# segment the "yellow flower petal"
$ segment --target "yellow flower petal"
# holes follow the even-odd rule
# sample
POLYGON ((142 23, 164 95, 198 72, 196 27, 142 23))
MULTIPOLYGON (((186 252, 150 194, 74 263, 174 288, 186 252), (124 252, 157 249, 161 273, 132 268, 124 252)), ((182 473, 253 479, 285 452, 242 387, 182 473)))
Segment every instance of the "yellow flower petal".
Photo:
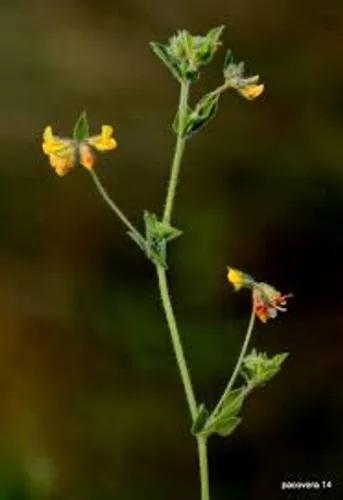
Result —
POLYGON ((47 126, 44 130, 43 135, 43 140, 42 147, 44 154, 48 155, 62 153, 65 148, 68 148, 72 141, 67 139, 62 139, 57 136, 53 135, 51 126, 47 126))
POLYGON ((66 175, 75 165, 75 157, 72 151, 71 154, 67 156, 50 155, 49 158, 50 164, 51 166, 55 171, 57 175, 62 176, 66 175))
POLYGON ((50 126, 46 126, 43 133, 43 141, 45 142, 50 142, 53 136, 52 131, 52 127, 50 126))
POLYGON ((233 268, 228 268, 228 272, 227 277, 228 281, 232 284, 235 290, 239 290, 246 285, 246 278, 245 274, 238 270, 233 268))
POLYGON ((114 137, 112 137, 113 133, 113 128, 109 125, 103 125, 101 129, 101 134, 96 136, 89 137, 87 140, 88 144, 89 144, 97 150, 103 152, 115 149, 117 147, 117 143, 114 137))
POLYGON ((265 88, 264 84, 260 84, 256 85, 257 84, 251 84, 253 85, 248 85, 244 87, 238 89, 238 91, 242 96, 248 100, 252 100, 256 98, 262 94, 265 88))

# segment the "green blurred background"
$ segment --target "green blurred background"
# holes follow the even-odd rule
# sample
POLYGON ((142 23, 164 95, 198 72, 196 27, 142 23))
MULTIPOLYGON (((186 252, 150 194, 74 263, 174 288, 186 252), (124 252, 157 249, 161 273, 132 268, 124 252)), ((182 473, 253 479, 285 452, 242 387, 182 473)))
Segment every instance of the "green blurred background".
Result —
MULTIPOLYGON (((1 165, 0 170, 0 301, 1 323, 0 350, 0 499, 131 500, 198 500, 196 450, 190 435, 187 412, 157 294, 153 269, 132 244, 97 194, 89 176, 80 167, 62 180, 54 175, 41 151, 41 132, 48 123, 60 134, 68 135, 79 112, 86 108, 95 133, 102 122, 115 124, 119 150, 100 159, 98 172, 113 196, 138 225, 144 208, 159 212, 163 200, 174 138, 170 130, 177 99, 177 86, 147 46, 150 40, 165 40, 180 27, 201 34, 217 24, 226 24, 225 44, 266 82, 266 94, 251 104, 233 94, 224 96, 218 118, 189 143, 177 200, 176 223, 185 233, 173 246, 171 261, 173 295, 198 398, 214 404, 230 373, 240 347, 249 312, 249 295, 233 293, 225 280, 226 264, 237 266, 295 296, 288 313, 267 325, 257 325, 254 344, 270 353, 292 352, 281 375, 247 402, 244 422, 230 440, 212 438, 209 449, 213 500, 274 500, 287 497, 280 490, 281 480, 333 480, 334 488, 322 497, 339 500, 342 477, 342 279, 343 172, 342 167, 343 54, 342 37, 343 6, 341 1, 253 0, 173 0, 79 1, 16 0, 0 2, 1 111, 0 116, 1 165)), ((219 83, 223 50, 195 91, 195 96, 219 83)), ((288 498, 312 498, 293 493, 288 498)))

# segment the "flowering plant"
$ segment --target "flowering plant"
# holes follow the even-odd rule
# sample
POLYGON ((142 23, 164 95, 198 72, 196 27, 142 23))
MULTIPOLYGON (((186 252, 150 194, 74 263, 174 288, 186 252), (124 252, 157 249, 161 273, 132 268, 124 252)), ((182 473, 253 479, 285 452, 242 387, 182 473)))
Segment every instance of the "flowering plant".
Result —
POLYGON ((246 76, 244 62, 235 63, 230 49, 225 55, 223 67, 223 81, 219 86, 205 94, 194 105, 190 103, 190 87, 200 78, 202 69, 210 63, 221 45, 221 38, 224 28, 220 26, 210 30, 205 36, 193 36, 187 30, 178 31, 166 44, 151 42, 151 48, 169 70, 180 86, 179 106, 173 123, 176 143, 162 216, 144 211, 144 231, 138 230, 108 194, 95 170, 97 152, 105 152, 115 149, 117 145, 111 125, 103 125, 99 135, 90 135, 87 117, 84 112, 77 121, 71 138, 61 138, 53 135, 51 126, 46 127, 43 134, 43 151, 49 158, 50 165, 59 176, 63 176, 73 169, 78 163, 89 172, 101 196, 126 227, 129 236, 139 247, 155 268, 161 301, 169 331, 191 419, 190 427, 198 446, 201 500, 210 500, 207 448, 208 439, 214 434, 226 437, 233 433, 242 420, 242 407, 248 396, 276 375, 289 353, 277 354, 271 357, 254 349, 247 355, 256 317, 263 323, 277 316, 278 312, 286 312, 286 303, 292 294, 282 294, 269 284, 257 281, 249 275, 231 267, 227 270, 227 278, 235 290, 248 289, 251 293, 251 315, 244 341, 235 366, 226 386, 214 409, 210 410, 195 395, 191 378, 172 304, 168 281, 168 254, 171 241, 181 236, 181 231, 173 226, 172 222, 176 193, 182 161, 186 145, 191 138, 213 119, 217 112, 220 98, 225 91, 233 89, 249 102, 260 96, 264 90, 264 84, 259 82, 259 75, 246 76))

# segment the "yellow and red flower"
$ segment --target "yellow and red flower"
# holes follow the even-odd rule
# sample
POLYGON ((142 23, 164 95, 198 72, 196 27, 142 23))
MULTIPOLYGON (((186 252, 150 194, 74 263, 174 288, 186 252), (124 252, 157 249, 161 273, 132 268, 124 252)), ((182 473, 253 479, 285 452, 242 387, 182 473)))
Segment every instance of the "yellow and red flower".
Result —
POLYGON ((273 287, 266 283, 262 282, 257 282, 249 275, 234 268, 228 267, 227 279, 233 286, 236 291, 245 288, 252 290, 252 297, 254 310, 257 317, 264 323, 266 323, 268 319, 272 319, 276 317, 279 312, 286 312, 287 300, 293 296, 293 294, 282 294, 273 287))
POLYGON ((253 303, 256 316, 265 324, 269 319, 273 319, 277 316, 278 312, 286 312, 287 310, 286 305, 289 298, 293 297, 293 294, 282 294, 277 290, 273 287, 265 283, 261 282, 259 283, 255 283, 253 287, 253 303))
POLYGON ((52 126, 47 126, 43 133, 43 139, 42 148, 44 153, 49 157, 50 165, 55 171, 57 175, 62 176, 66 175, 78 163, 88 170, 92 170, 94 166, 96 155, 95 151, 105 152, 117 148, 117 143, 113 135, 113 128, 108 125, 103 125, 100 134, 94 136, 86 137, 81 141, 71 138, 63 138, 53 135, 52 126))

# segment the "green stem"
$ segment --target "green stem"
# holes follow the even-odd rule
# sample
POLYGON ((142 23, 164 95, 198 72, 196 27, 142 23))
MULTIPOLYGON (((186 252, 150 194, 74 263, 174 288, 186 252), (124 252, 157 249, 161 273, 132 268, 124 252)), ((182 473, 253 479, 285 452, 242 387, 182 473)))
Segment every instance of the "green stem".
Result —
POLYGON ((251 337, 253 330, 255 322, 255 316, 256 318, 255 311, 254 303, 252 300, 252 308, 249 322, 244 341, 236 364, 229 381, 218 403, 212 413, 209 419, 209 423, 213 419, 220 409, 227 396, 231 390, 235 382, 238 375, 244 358, 246 354, 251 337))
MULTIPOLYGON (((166 271, 162 266, 156 264, 156 268, 158 276, 160 294, 165 314, 169 328, 175 355, 184 389, 186 398, 193 423, 197 415, 197 405, 192 384, 176 322, 175 316, 173 310, 169 292, 166 271)), ((183 132, 188 110, 189 82, 182 82, 181 86, 178 113, 178 132, 167 193, 163 217, 163 221, 169 223, 171 219, 183 155, 185 149, 186 141, 183 132)), ((208 463, 207 454, 207 439, 203 437, 197 437, 200 481, 201 487, 201 500, 210 500, 209 491, 208 463)))
POLYGON ((207 452, 207 439, 203 437, 198 437, 197 441, 198 443, 199 468, 201 484, 201 500, 210 500, 209 487, 208 461, 207 452))
POLYGON ((164 268, 157 263, 156 267, 158 278, 160 294, 167 322, 170 332, 175 355, 184 389, 190 413, 193 422, 197 414, 197 405, 187 364, 179 334, 177 325, 172 305, 168 287, 166 272, 164 268))
POLYGON ((127 228, 136 238, 136 239, 144 244, 145 240, 143 236, 140 233, 133 225, 118 206, 111 198, 108 194, 94 170, 90 170, 91 176, 100 194, 104 200, 110 208, 127 228))
POLYGON ((186 142, 186 139, 183 134, 183 130, 187 116, 189 91, 190 85, 188 81, 181 83, 180 95, 178 113, 178 132, 174 155, 168 187, 163 217, 163 221, 169 223, 171 219, 180 170, 181 164, 186 142))
POLYGON ((229 86, 227 82, 224 82, 223 84, 218 87, 208 94, 208 95, 213 97, 217 95, 220 95, 229 88, 229 86))

